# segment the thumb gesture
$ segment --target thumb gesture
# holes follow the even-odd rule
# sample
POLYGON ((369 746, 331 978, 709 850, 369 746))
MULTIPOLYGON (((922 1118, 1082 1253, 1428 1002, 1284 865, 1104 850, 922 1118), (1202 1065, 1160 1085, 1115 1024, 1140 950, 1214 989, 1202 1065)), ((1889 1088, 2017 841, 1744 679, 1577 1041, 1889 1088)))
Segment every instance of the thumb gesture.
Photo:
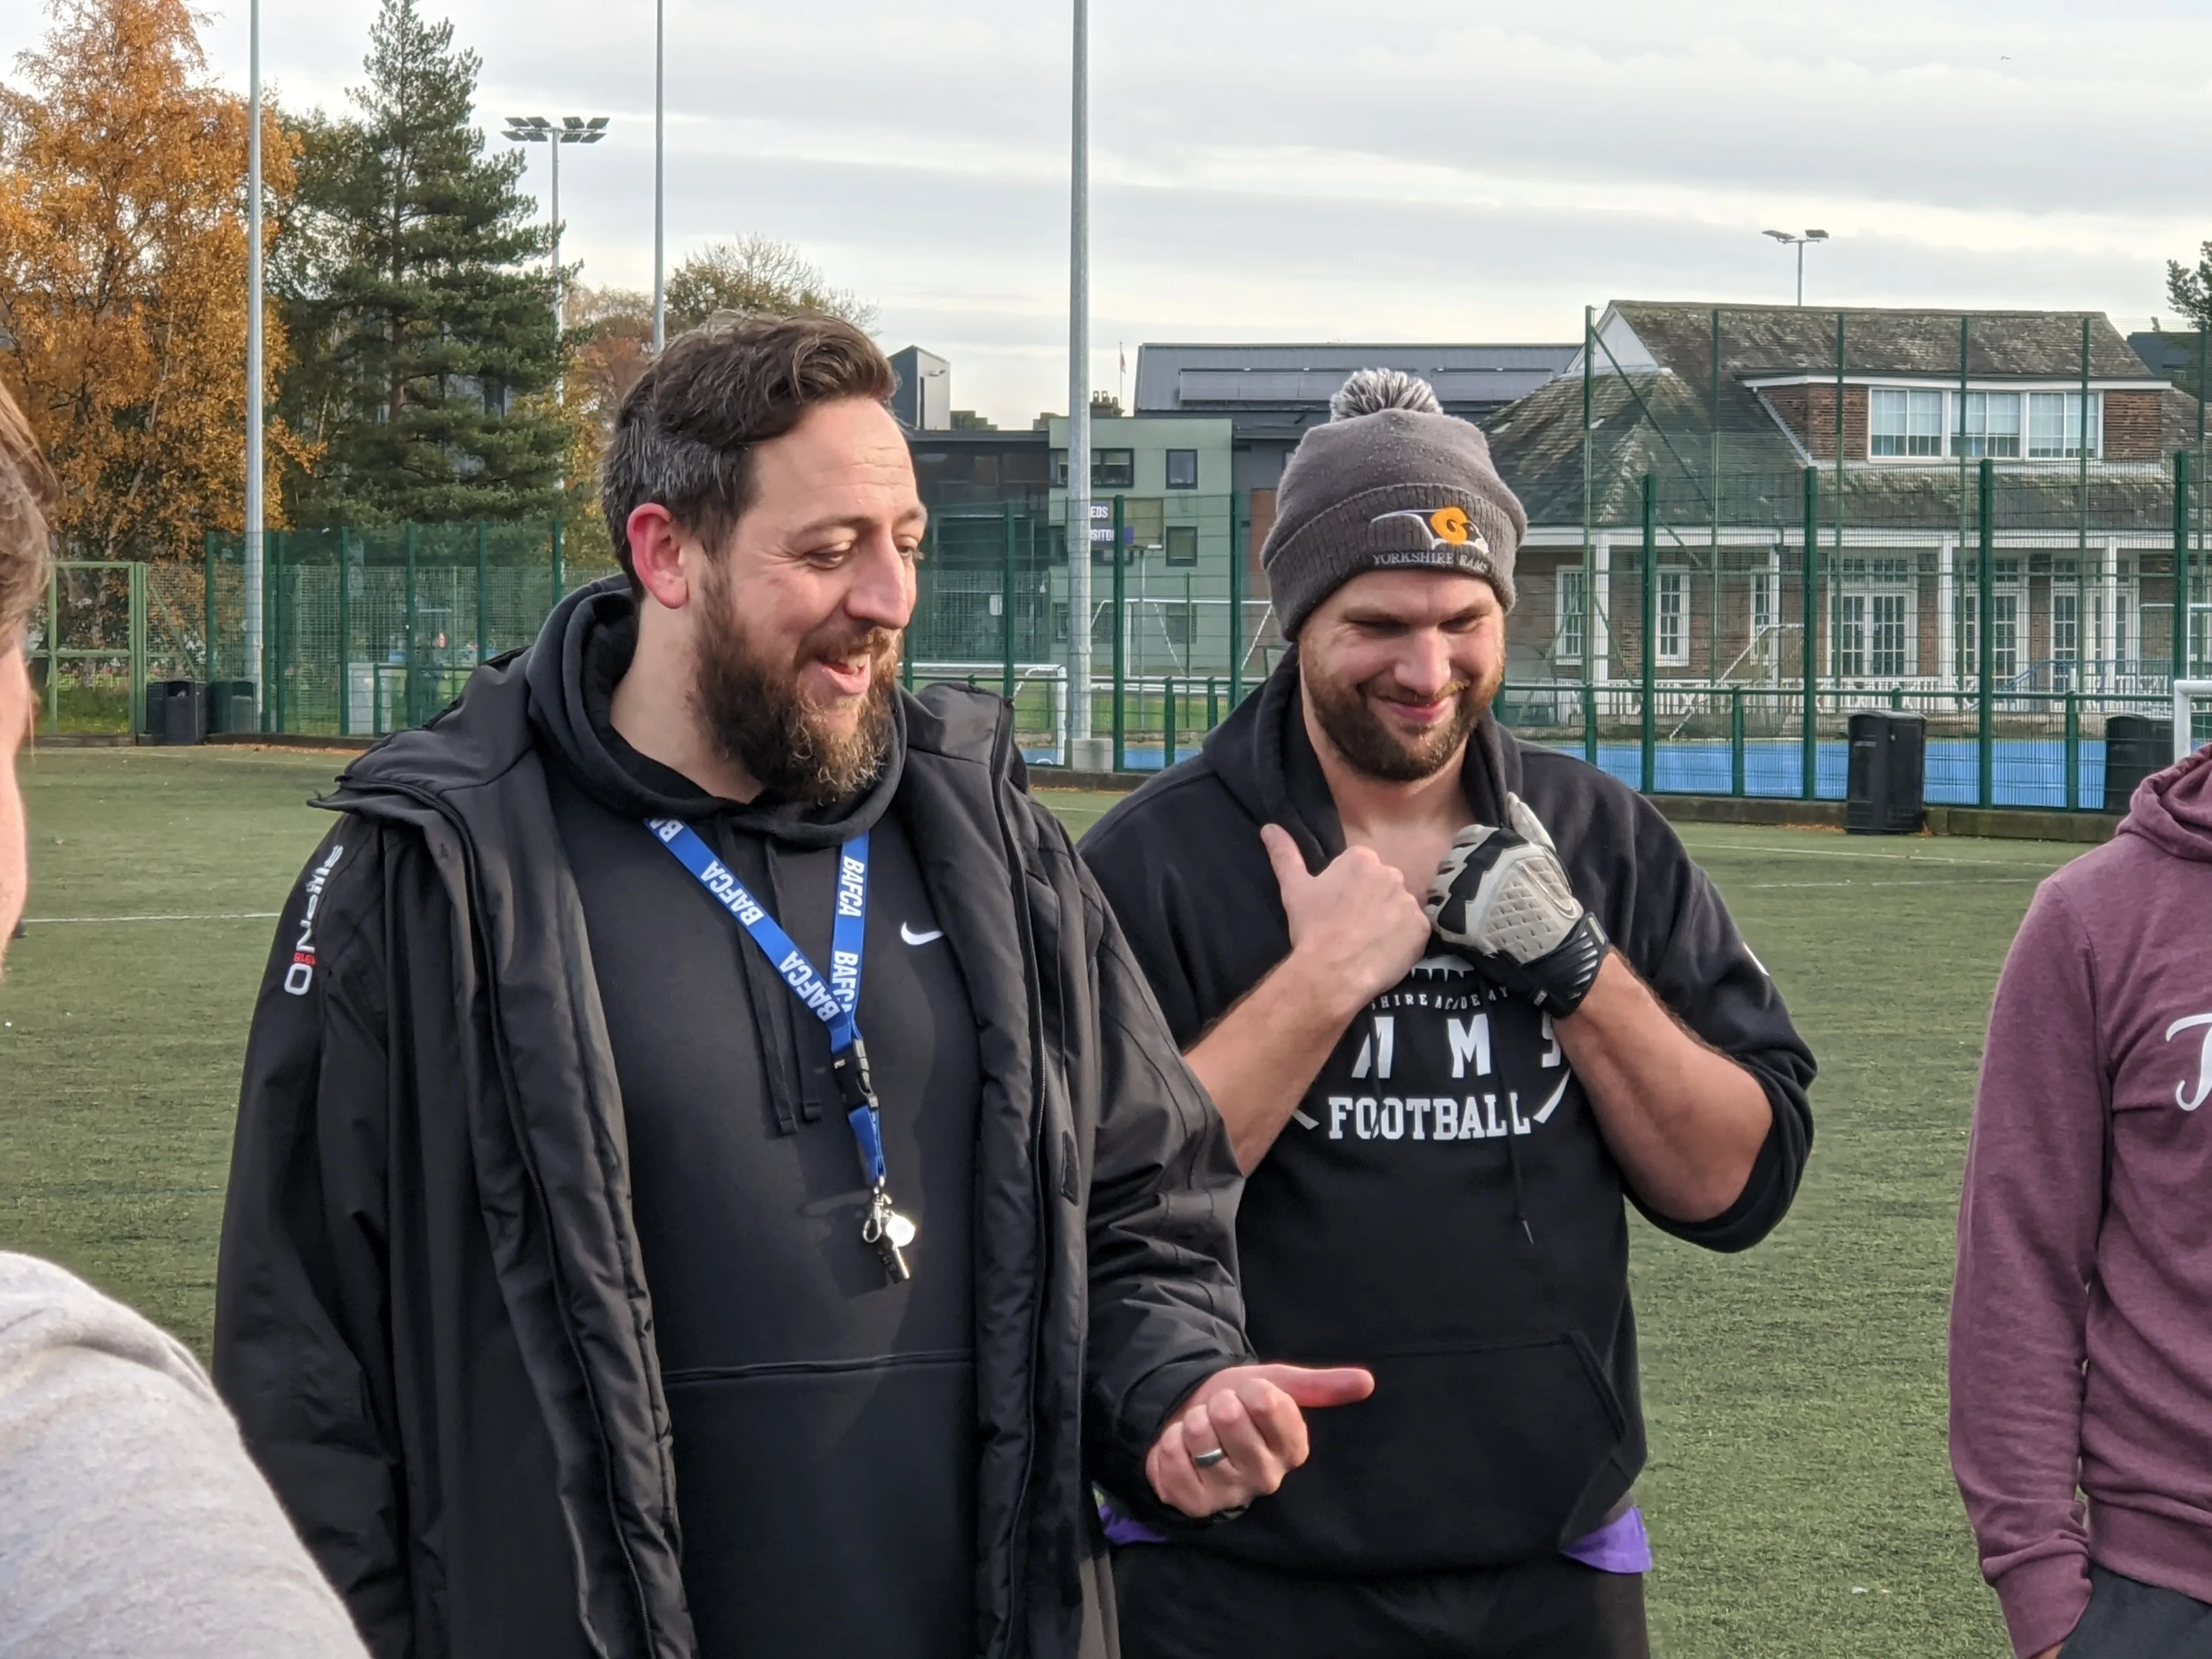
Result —
POLYGON ((1296 841, 1279 825, 1268 823, 1260 832, 1279 885, 1294 955, 1304 957, 1344 1000, 1346 1018, 1400 981, 1429 947, 1432 933, 1427 913, 1407 889, 1404 877, 1364 845, 1349 848, 1317 875, 1310 873, 1296 841))
POLYGON ((1263 823, 1259 833, 1287 904, 1290 894, 1302 891, 1318 879, 1308 871, 1303 854, 1293 837, 1277 823, 1263 823))

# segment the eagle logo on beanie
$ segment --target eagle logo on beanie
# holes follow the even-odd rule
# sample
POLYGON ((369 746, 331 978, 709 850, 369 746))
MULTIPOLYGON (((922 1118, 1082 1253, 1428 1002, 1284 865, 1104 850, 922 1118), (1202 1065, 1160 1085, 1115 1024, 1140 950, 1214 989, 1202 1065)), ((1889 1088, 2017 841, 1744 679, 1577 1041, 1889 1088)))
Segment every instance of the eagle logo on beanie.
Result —
POLYGON ((1486 557, 1491 550, 1485 537, 1474 527, 1466 510, 1454 503, 1427 513, 1419 509, 1400 509, 1375 515, 1369 522, 1374 526, 1395 520, 1408 520, 1419 526, 1425 534, 1430 551, 1462 548, 1486 557))

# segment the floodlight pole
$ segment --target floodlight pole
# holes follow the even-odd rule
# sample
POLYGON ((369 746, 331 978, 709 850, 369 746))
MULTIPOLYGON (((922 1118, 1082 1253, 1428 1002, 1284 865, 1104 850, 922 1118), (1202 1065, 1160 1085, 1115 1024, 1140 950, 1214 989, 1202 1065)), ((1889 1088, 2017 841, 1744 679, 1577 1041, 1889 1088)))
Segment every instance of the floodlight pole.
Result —
MULTIPOLYGON (((247 343, 246 372, 245 495, 243 518, 244 605, 241 672, 254 683, 257 707, 266 706, 263 696, 263 546, 264 524, 263 274, 261 100, 259 67, 259 0, 252 0, 249 8, 249 105, 247 216, 247 343)), ((210 664, 215 662, 213 639, 207 641, 210 664)))
POLYGON ((1087 0, 1073 0, 1073 70, 1071 158, 1071 276, 1066 507, 1066 548, 1068 559, 1070 707, 1068 761, 1073 764, 1088 764, 1092 736, 1090 687, 1092 663, 1091 618, 1091 420, 1088 379, 1087 101, 1087 0))
POLYGON ((1803 302, 1804 246, 1809 242, 1823 242, 1829 239, 1826 230, 1808 229, 1802 234, 1795 234, 1779 230, 1767 229, 1762 234, 1786 245, 1794 245, 1796 253, 1796 304, 1802 308, 1803 302))
MULTIPOLYGON (((551 159, 550 204, 551 251, 553 286, 553 310, 557 338, 565 321, 563 312, 564 288, 560 252, 561 222, 559 198, 560 155, 562 138, 557 127, 552 133, 549 146, 551 159)), ((556 379, 556 398, 564 391, 556 379)))
MULTIPOLYGON (((565 118, 558 125, 542 117, 508 118, 503 136, 512 143, 546 142, 550 148, 551 182, 550 220, 554 319, 557 342, 564 324, 564 286, 560 254, 559 158, 563 143, 592 144, 604 137, 609 118, 565 118)), ((565 402, 565 385, 556 374, 556 402, 565 402)))
POLYGON ((665 344, 664 236, 665 233, 665 0, 656 0, 653 222, 654 226, 652 343, 653 351, 657 356, 665 344))

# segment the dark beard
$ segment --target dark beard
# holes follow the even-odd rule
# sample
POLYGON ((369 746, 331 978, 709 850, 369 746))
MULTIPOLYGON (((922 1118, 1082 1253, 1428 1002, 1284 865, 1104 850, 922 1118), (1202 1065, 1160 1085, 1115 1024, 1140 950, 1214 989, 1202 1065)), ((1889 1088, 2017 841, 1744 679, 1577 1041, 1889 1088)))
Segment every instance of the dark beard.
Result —
POLYGON ((694 700, 720 756, 743 768, 769 794, 817 806, 850 798, 877 779, 889 754, 893 734, 892 703, 899 662, 899 636, 878 628, 856 639, 850 630, 820 630, 800 642, 793 668, 781 674, 754 651, 739 629, 725 582, 716 576, 705 584, 694 700), (872 661, 871 681, 858 723, 850 733, 836 732, 797 690, 797 671, 817 656, 842 654, 855 644, 866 650, 872 661))
POLYGON ((1457 691, 1452 717, 1431 732, 1411 743, 1395 733, 1369 708, 1362 686, 1326 680, 1302 670, 1302 681, 1317 724, 1346 762, 1358 771, 1382 781, 1404 783, 1420 781, 1434 775, 1455 757, 1494 696, 1503 672, 1484 683, 1468 683, 1457 691))

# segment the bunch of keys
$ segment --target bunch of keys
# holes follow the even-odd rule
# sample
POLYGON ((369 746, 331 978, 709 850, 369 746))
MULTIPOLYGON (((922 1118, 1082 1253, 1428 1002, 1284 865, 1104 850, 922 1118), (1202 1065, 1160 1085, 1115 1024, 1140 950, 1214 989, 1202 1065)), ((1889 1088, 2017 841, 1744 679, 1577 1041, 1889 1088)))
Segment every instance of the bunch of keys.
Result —
POLYGON ((872 1191, 861 1231, 863 1241, 876 1249, 890 1281, 894 1284, 908 1282, 913 1275, 902 1253, 914 1241, 917 1231, 913 1221, 896 1212, 885 1188, 878 1184, 872 1191))

